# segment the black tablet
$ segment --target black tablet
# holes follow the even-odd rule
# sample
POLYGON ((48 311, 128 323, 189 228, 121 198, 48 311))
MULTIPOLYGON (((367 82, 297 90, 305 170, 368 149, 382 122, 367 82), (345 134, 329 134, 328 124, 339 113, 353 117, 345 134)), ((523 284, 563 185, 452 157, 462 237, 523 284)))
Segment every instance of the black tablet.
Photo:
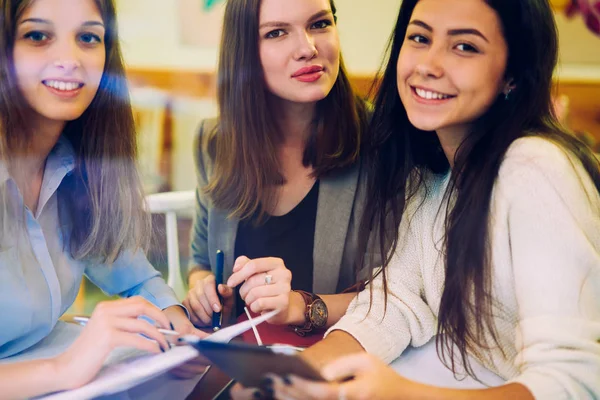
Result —
POLYGON ((266 374, 271 373, 281 376, 293 374, 308 379, 318 381, 325 381, 321 374, 300 357, 294 350, 283 347, 272 348, 241 343, 221 343, 202 340, 195 343, 190 343, 208 359, 231 377, 247 387, 257 387, 266 374))

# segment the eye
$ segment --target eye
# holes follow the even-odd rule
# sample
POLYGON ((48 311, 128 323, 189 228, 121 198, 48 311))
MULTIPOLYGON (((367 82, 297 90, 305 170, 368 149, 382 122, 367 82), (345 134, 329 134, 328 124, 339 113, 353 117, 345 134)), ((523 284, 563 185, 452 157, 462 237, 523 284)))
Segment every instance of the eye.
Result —
POLYGON ((313 29, 324 29, 332 25, 333 24, 331 20, 325 19, 321 20, 320 20, 312 24, 311 27, 313 29))
POLYGON ((420 44, 425 44, 429 43, 429 41, 425 36, 418 34, 414 34, 407 37, 408 40, 420 44))
POLYGON ((39 31, 32 31, 27 33, 23 36, 23 37, 28 40, 37 44, 49 40, 49 35, 43 32, 39 31))
POLYGON ((473 46, 469 44, 465 43, 461 43, 455 46, 455 48, 461 52, 472 53, 479 53, 479 50, 473 46))
POLYGON ((85 44, 90 45, 102 43, 102 40, 98 35, 88 32, 79 35, 79 40, 85 44))
POLYGON ((277 29, 269 32, 265 35, 265 38, 277 38, 283 36, 285 33, 285 31, 281 29, 277 29))

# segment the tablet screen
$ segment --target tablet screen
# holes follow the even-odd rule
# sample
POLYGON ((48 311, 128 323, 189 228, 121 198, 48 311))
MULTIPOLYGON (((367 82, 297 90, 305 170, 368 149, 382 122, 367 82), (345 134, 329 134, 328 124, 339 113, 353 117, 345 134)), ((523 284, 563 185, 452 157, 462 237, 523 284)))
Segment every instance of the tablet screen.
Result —
POLYGON ((293 374, 307 379, 319 381, 324 380, 318 372, 291 349, 271 349, 266 347, 237 343, 219 343, 202 340, 192 344, 198 351, 231 377, 247 387, 257 387, 266 374, 271 373, 281 376, 293 374))

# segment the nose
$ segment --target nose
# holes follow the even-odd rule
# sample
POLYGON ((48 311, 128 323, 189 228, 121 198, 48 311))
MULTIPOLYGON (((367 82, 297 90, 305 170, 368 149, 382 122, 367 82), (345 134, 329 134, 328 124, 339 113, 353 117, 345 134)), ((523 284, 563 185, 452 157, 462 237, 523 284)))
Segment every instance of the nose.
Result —
POLYGON ((440 78, 443 74, 444 70, 442 64, 442 55, 433 48, 430 48, 420 54, 418 61, 415 67, 415 72, 423 77, 432 78, 440 78))
POLYGON ((79 54, 79 49, 77 43, 64 43, 61 45, 57 46, 56 58, 54 62, 54 66, 68 74, 80 68, 81 64, 79 54))
POLYGON ((67 59, 62 59, 54 62, 54 66, 61 70, 66 71, 64 72, 70 73, 74 71, 80 67, 80 65, 79 61, 72 59, 71 60, 67 59))
POLYGON ((318 54, 317 48, 316 48, 313 36, 307 33, 303 33, 305 34, 300 35, 296 52, 295 57, 298 60, 310 60, 316 57, 318 54))

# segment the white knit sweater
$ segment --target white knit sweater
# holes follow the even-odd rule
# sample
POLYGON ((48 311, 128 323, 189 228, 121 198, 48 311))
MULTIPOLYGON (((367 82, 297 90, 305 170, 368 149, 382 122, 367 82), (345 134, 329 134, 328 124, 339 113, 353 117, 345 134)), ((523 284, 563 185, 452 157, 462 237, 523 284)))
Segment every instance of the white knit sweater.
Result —
MULTIPOLYGON (((600 398, 600 197, 579 162, 547 140, 531 137, 519 139, 511 145, 502 164, 494 187, 490 223, 491 252, 494 297, 503 307, 502 312, 496 310, 494 319, 501 349, 496 347, 484 352, 481 363, 506 380, 523 384, 539 399, 573 399, 600 398)), ((408 205, 407 210, 412 219, 404 218, 399 229, 399 244, 387 271, 388 287, 387 312, 384 316, 384 303, 381 277, 373 281, 373 306, 369 314, 369 289, 362 292, 350 305, 346 315, 329 330, 343 330, 355 337, 367 351, 389 362, 399 357, 408 345, 419 347, 435 336, 438 312, 444 283, 444 260, 440 247, 443 232, 444 204, 443 198, 449 181, 447 177, 432 176, 427 179, 428 193, 421 207, 417 207, 424 195, 408 205)))

